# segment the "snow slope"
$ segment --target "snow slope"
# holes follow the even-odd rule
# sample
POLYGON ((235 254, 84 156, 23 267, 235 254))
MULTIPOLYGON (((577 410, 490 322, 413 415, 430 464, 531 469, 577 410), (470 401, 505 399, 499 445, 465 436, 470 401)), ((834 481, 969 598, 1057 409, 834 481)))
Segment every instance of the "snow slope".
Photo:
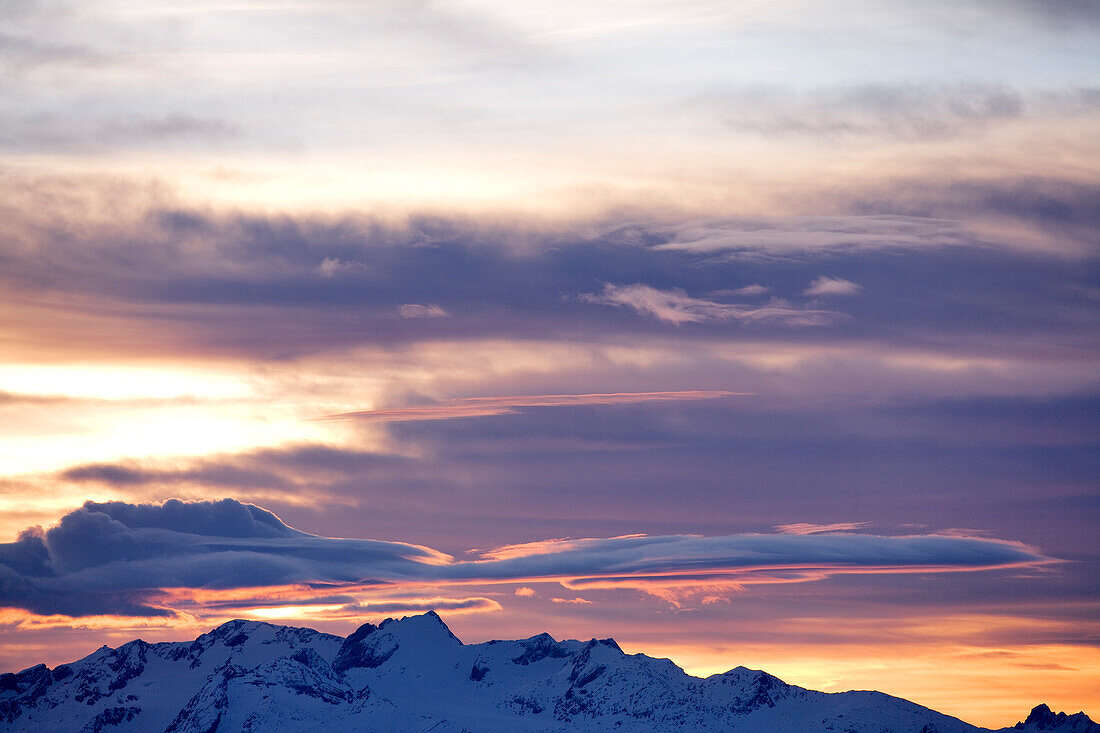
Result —
MULTIPOLYGON (((414 732, 687 731, 887 733, 969 733, 983 730, 907 701, 876 692, 821 693, 789 685, 764 672, 740 668, 704 679, 689 676, 669 660, 624 654, 613 640, 557 641, 545 634, 522 640, 463 645, 435 613, 362 626, 346 639, 308 629, 241 620, 229 622, 190 642, 149 644, 137 639, 116 649, 104 647, 80 661, 50 669, 43 665, 0 677, 0 730, 16 732, 223 733, 242 731, 273 733, 315 731, 414 732)), ((1082 714, 1067 716, 1040 705, 1011 731, 1056 731, 1060 733, 1100 733, 1100 727, 1082 714)))

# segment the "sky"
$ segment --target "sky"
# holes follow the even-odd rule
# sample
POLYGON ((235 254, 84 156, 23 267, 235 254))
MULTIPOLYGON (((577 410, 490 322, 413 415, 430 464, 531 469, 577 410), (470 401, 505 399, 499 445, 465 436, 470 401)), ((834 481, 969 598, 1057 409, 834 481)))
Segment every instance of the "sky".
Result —
POLYGON ((464 642, 552 633, 557 638, 614 637, 626 651, 669 657, 695 675, 748 666, 815 690, 879 689, 986 726, 1012 725, 1034 705, 1100 714, 1100 5, 1084 0, 492 2, 13 0, 0 7, 0 670, 61 663, 133 638, 181 641, 237 616, 348 633, 364 622, 436 609, 464 642))

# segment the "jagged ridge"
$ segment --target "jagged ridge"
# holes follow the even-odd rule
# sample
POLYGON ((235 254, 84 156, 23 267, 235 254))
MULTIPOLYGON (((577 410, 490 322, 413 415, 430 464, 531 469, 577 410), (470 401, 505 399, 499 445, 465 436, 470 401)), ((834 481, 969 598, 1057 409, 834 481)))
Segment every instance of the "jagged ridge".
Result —
MULTIPOLYGON (((0 722, 5 731, 223 733, 242 731, 277 733, 320 729, 371 731, 713 731, 843 731, 855 733, 971 733, 983 730, 907 701, 876 692, 821 693, 789 685, 767 673, 741 667, 704 679, 692 677, 668 660, 625 654, 613 640, 557 641, 545 633, 523 640, 463 645, 435 613, 364 625, 345 639, 309 629, 238 620, 224 624, 190 642, 151 644, 138 640, 114 649, 104 647, 80 661, 50 669, 43 665, 0 677, 0 722)), ((1100 728, 1082 713, 1067 716, 1040 705, 1010 731, 1056 731, 1060 733, 1100 733, 1100 728)))

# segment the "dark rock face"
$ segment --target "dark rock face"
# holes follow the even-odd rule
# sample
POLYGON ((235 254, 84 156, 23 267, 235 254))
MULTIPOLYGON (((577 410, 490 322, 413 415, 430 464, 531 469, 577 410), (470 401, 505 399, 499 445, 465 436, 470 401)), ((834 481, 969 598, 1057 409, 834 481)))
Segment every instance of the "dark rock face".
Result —
POLYGON ((789 689, 788 685, 763 671, 757 673, 750 689, 751 694, 733 707, 734 712, 741 714, 747 714, 761 707, 774 708, 777 700, 785 696, 789 689))
POLYGON ((351 701, 356 695, 340 675, 334 671, 330 664, 312 649, 305 648, 299 650, 288 659, 284 658, 262 665, 245 676, 243 681, 248 685, 288 690, 294 694, 314 698, 333 705, 351 701))
POLYGON ((483 680, 490 669, 480 658, 474 664, 471 669, 469 677, 471 681, 479 682, 483 680))
POLYGON ((129 682, 143 672, 147 661, 147 655, 149 644, 141 640, 136 640, 119 648, 107 666, 117 675, 108 685, 108 694, 124 688, 129 682))
POLYGON ((243 674, 244 670, 227 663, 212 674, 200 690, 191 699, 166 729, 164 733, 215 733, 228 709, 229 703, 227 691, 230 680, 243 674))
POLYGON ((53 677, 46 665, 41 664, 14 674, 5 674, 0 677, 0 692, 6 691, 15 693, 0 700, 0 721, 12 722, 20 715, 23 709, 36 706, 40 698, 46 693, 53 681, 53 677))
POLYGON ((333 669, 338 673, 342 673, 354 668, 375 668, 386 662, 399 648, 399 644, 393 640, 381 638, 375 634, 380 628, 368 623, 363 625, 349 636, 341 646, 332 665, 333 669))
POLYGON ((522 642, 524 651, 511 661, 516 664, 525 666, 549 658, 560 658, 568 656, 569 652, 565 650, 548 634, 544 633, 522 642))
POLYGON ((133 706, 127 707, 113 707, 105 709, 98 714, 82 729, 80 733, 101 733, 109 728, 132 720, 141 713, 141 708, 133 706))

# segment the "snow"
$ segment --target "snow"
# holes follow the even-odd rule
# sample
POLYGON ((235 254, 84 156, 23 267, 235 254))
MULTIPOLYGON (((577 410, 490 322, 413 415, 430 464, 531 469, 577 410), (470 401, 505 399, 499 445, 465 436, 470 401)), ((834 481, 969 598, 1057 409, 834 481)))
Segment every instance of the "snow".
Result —
MULTIPOLYGON (((105 647, 79 661, 50 670, 43 665, 0 677, 0 728, 12 732, 224 733, 241 731, 291 733, 324 729, 412 733, 598 731, 735 731, 742 733, 786 731, 849 731, 855 733, 970 733, 983 730, 907 701, 876 692, 821 693, 789 685, 766 673, 741 667, 703 679, 689 676, 669 660, 624 654, 613 640, 557 641, 545 633, 523 640, 464 645, 435 613, 363 625, 346 639, 308 629, 251 621, 230 621, 191 642, 150 644, 137 640, 113 650, 105 647)), ((1041 705, 1013 731, 1055 730, 1061 733, 1100 733, 1100 728, 1085 716, 1058 716, 1041 705)))

